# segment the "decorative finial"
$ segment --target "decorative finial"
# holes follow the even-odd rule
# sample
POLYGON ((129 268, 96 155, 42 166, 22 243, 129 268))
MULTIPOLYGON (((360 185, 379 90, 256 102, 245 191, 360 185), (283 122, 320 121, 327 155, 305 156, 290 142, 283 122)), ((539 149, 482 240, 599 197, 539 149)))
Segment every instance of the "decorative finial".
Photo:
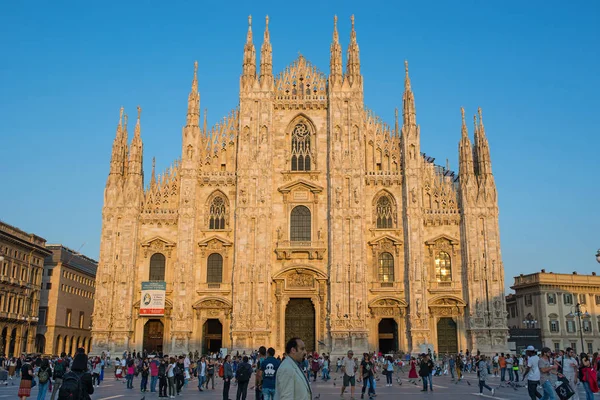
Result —
POLYGON ((154 171, 155 169, 156 161, 155 157, 153 157, 152 162, 152 170, 154 171))
POLYGON ((194 74, 197 74, 198 64, 198 63, 196 60, 194 63, 194 74))
POLYGON ((337 29, 337 19, 338 21, 337 15, 334 15, 334 29, 338 30, 337 29))
POLYGON ((139 121, 141 116, 141 112, 142 110, 140 106, 138 104, 137 109, 137 119, 139 123, 139 121))
POLYGON ((124 112, 124 108, 122 105, 120 109, 119 124, 121 124, 123 117, 124 112))
POLYGON ((482 111, 481 107, 478 107, 479 124, 481 128, 482 127, 483 127, 482 111))
POLYGON ((466 125, 465 120, 465 112, 464 107, 461 107, 462 125, 466 125))
POLYGON ((408 74, 408 62, 406 59, 404 62, 405 68, 405 72, 407 76, 408 74))
POLYGON ((127 128, 128 119, 128 115, 126 114, 124 114, 124 127, 127 128))
POLYGON ((353 14, 351 16, 351 20, 352 30, 354 30, 354 26, 355 18, 353 14))
POLYGON ((268 31, 269 18, 268 14, 267 16, 266 14, 266 28, 268 31))
POLYGON ((249 29, 251 29, 252 21, 252 17, 250 14, 248 17, 248 21, 249 29))

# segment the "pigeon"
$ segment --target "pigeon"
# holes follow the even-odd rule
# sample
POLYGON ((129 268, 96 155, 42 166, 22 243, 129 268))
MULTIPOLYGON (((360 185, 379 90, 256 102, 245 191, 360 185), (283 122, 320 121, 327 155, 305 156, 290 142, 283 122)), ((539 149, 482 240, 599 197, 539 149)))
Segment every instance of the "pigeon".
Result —
POLYGON ((320 393, 313 398, 315 399, 320 399, 320 393))
POLYGON ((336 386, 336 382, 333 382, 333 385, 336 386))
POLYGON ((471 386, 471 384, 468 380, 466 381, 469 386, 471 386))
POLYGON ((143 396, 141 400, 145 400, 145 396, 143 396))
POLYGON ((381 378, 377 378, 376 381, 379 381, 380 379, 381 378))

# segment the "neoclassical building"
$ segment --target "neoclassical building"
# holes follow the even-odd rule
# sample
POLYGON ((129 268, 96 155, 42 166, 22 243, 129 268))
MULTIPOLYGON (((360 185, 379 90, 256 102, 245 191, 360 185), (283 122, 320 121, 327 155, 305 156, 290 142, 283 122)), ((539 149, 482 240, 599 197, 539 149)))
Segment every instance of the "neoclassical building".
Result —
POLYGON ((301 56, 274 76, 267 18, 258 64, 250 21, 244 49, 239 98, 232 112, 212 127, 201 121, 196 63, 182 138, 181 158, 160 175, 153 168, 149 183, 143 180, 140 110, 139 106, 132 142, 128 142, 127 116, 121 110, 104 197, 102 237, 94 313, 92 351, 134 349, 173 351, 253 350, 261 345, 274 346, 280 353, 289 337, 302 336, 308 349, 343 354, 347 351, 390 350, 449 352, 468 349, 485 351, 505 349, 507 333, 503 267, 500 250, 497 195, 481 110, 474 126, 474 144, 470 139, 463 114, 459 145, 460 175, 440 166, 422 152, 413 94, 407 64, 402 109, 393 125, 386 124, 363 103, 363 78, 353 17, 345 71, 335 20, 328 76, 301 56), (141 283, 149 281, 166 282, 165 315, 150 317, 140 315, 141 283))

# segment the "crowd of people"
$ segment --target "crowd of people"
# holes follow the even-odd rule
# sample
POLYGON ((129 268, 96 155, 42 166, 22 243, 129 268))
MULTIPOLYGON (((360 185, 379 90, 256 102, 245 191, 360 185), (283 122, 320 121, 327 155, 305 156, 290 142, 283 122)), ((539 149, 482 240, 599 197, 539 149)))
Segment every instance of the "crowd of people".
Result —
POLYGON ((13 384, 18 381, 18 396, 22 399, 29 397, 33 387, 38 386, 37 400, 43 400, 49 392, 51 400, 87 400, 104 379, 105 369, 111 371, 116 381, 122 381, 126 389, 155 393, 161 398, 176 398, 192 381, 199 392, 215 390, 216 383, 222 382, 223 400, 229 400, 232 383, 235 387, 236 400, 245 400, 250 385, 258 400, 273 400, 277 392, 278 399, 301 399, 312 400, 311 384, 319 379, 324 382, 331 381, 331 373, 340 374, 341 382, 336 382, 339 377, 333 377, 333 386, 340 385, 340 397, 344 398, 346 391, 354 399, 356 384, 362 384, 360 399, 376 397, 377 380, 384 374, 386 386, 402 385, 403 380, 415 385, 422 384, 422 392, 433 391, 433 377, 447 375, 457 384, 465 381, 470 385, 467 373, 477 377, 480 395, 486 389, 494 396, 496 390, 489 385, 490 377, 499 378, 499 386, 526 387, 531 400, 564 400, 569 397, 573 400, 579 400, 577 387, 580 383, 586 394, 586 400, 593 400, 593 394, 598 391, 600 360, 597 353, 576 355, 572 348, 554 352, 547 348, 537 351, 530 345, 523 354, 496 353, 488 356, 467 351, 452 355, 438 355, 430 351, 418 355, 369 353, 356 356, 352 350, 332 361, 329 354, 307 353, 301 338, 293 338, 286 343, 285 353, 277 357, 275 349, 262 346, 250 354, 223 355, 219 353, 201 355, 197 352, 179 355, 139 352, 126 352, 112 360, 110 353, 88 358, 83 349, 78 349, 73 358, 64 354, 50 358, 40 357, 0 358, 0 384, 13 384))

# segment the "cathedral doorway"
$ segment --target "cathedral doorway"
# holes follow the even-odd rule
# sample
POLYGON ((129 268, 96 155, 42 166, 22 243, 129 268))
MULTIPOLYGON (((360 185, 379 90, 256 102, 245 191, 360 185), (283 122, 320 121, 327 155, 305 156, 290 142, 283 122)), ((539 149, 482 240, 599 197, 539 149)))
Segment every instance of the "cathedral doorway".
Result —
POLYGON ((149 353, 153 353, 154 352, 159 353, 163 351, 163 344, 164 326, 162 322, 158 319, 149 319, 144 326, 143 346, 143 350, 149 353))
POLYGON ((203 354, 218 353, 222 347, 223 327, 221 323, 218 319, 208 319, 203 326, 203 354))
POLYGON ((379 351, 384 354, 397 352, 398 348, 398 325, 396 321, 392 318, 385 318, 380 321, 378 325, 379 351))
POLYGON ((439 355, 447 353, 452 354, 458 353, 457 325, 453 318, 447 317, 443 317, 438 320, 437 325, 437 334, 438 342, 437 351, 439 355))
POLYGON ((315 318, 316 316, 315 309, 311 300, 307 298, 293 298, 289 300, 286 308, 285 319, 285 344, 290 338, 297 337, 303 340, 307 352, 311 352, 316 350, 315 341, 316 333, 315 318))

